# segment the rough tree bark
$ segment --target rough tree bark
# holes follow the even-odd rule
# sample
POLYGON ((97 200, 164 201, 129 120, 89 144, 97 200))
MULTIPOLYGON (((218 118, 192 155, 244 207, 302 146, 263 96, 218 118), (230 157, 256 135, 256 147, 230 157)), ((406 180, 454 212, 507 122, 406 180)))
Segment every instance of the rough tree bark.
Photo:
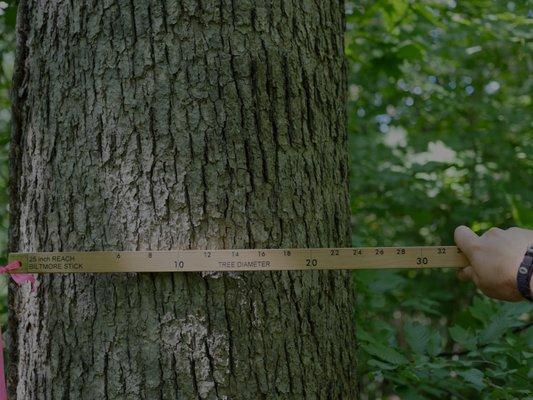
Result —
MULTIPOLYGON (((349 244, 349 214, 345 112, 345 77, 343 47, 343 1, 163 0, 49 1, 21 0, 18 18, 18 46, 13 93, 11 251, 124 250, 211 248, 338 246, 349 244)), ((311 271, 231 274, 101 274, 39 276, 38 293, 15 289, 10 295, 10 387, 16 399, 352 399, 356 397, 353 288, 348 273, 311 271)))

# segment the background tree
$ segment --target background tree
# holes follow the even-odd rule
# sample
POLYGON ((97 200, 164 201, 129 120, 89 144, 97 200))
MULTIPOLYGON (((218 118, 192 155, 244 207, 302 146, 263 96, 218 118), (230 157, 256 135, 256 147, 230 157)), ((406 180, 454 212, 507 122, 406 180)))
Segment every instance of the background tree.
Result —
MULTIPOLYGON (((19 3, 17 29, 17 57, 14 68, 11 155, 11 223, 10 250, 37 251, 273 247, 350 245, 346 130, 345 123, 344 8, 340 2, 273 2, 227 1, 36 2, 29 0, 19 3)), ((40 276, 37 295, 22 290, 12 293, 10 384, 19 399, 150 399, 355 398, 353 291, 347 272, 276 272, 237 274, 121 274, 40 276)))

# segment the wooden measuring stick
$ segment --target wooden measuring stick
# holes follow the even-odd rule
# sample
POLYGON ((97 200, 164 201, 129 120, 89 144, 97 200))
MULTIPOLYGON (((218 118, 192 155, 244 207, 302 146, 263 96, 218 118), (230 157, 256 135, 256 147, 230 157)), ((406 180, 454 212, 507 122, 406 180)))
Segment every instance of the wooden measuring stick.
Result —
POLYGON ((257 249, 197 250, 145 251, 118 251, 15 253, 9 255, 9 261, 20 261, 22 265, 17 272, 24 273, 89 273, 98 272, 102 273, 123 272, 188 272, 211 271, 256 271, 334 269, 345 270, 395 268, 432 268, 441 267, 458 268, 468 266, 468 261, 456 246, 424 246, 422 247, 381 247, 257 249))

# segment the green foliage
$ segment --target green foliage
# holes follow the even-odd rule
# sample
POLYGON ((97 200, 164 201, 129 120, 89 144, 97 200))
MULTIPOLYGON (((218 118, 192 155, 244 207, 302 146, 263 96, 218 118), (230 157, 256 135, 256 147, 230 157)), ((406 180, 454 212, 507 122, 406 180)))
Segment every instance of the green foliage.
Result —
POLYGON ((12 3, 0 2, 0 247, 1 251, 0 258, 0 262, 5 262, 5 252, 7 240, 8 214, 8 192, 7 188, 8 182, 8 151, 10 132, 10 104, 9 91, 12 75, 14 55, 14 32, 16 16, 16 6, 12 3))
MULTIPOLYGON (((532 14, 531 2, 378 0, 348 3, 346 46, 349 59, 349 127, 351 146, 351 179, 354 245, 422 245, 453 244, 453 228, 462 223, 480 232, 491 226, 533 226, 533 133, 531 116, 532 14)), ((445 398, 532 399, 533 351, 532 307, 528 304, 506 304, 493 301, 476 294, 471 284, 458 283, 452 271, 363 271, 355 274, 358 290, 359 307, 356 314, 360 341, 359 371, 361 378, 360 386, 364 398, 441 399, 445 398)))
POLYGON ((435 399, 452 398, 523 399, 530 395, 533 360, 531 325, 531 306, 527 303, 512 304, 495 302, 478 295, 471 301, 458 294, 455 301, 458 309, 451 312, 438 298, 440 294, 450 290, 454 282, 450 281, 439 289, 431 288, 430 275, 404 279, 403 272, 389 271, 377 274, 368 271, 356 275, 359 294, 359 307, 357 313, 360 350, 358 360, 362 380, 360 384, 365 397, 372 399, 387 395, 395 394, 403 398, 435 399), (391 289, 390 280, 396 283, 391 289))
MULTIPOLYGON (((6 253, 7 237, 9 217, 8 210, 8 164, 10 129, 10 102, 9 91, 12 75, 14 55, 14 33, 16 17, 16 8, 13 1, 7 2, 0 1, 0 265, 5 264, 7 258, 6 253)), ((7 294, 7 286, 5 283, 5 278, 1 278, 0 291, 0 323, 5 323, 7 312, 7 306, 6 302, 7 294)))

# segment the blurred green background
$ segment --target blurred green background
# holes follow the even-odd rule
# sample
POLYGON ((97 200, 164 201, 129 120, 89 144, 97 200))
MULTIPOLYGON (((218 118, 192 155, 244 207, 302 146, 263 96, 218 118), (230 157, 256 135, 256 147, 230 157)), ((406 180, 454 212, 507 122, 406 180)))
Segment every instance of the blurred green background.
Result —
MULTIPOLYGON (((453 228, 464 223, 480 233, 492 226, 507 227, 515 225, 533 228, 533 122, 532 118, 533 70, 533 1, 382 0, 346 2, 347 22, 346 43, 349 77, 348 127, 350 139, 353 245, 422 245, 453 244, 453 228)), ((353 274, 358 286, 358 306, 354 313, 357 323, 359 343, 359 385, 363 399, 533 399, 533 306, 527 303, 509 304, 489 300, 476 292, 472 285, 457 282, 454 271, 361 271, 353 274)), ((8 169, 7 164, 10 126, 9 93, 13 61, 15 14, 14 2, 0 2, 0 245, 5 259, 8 217, 7 189, 8 169)), ((6 318, 6 282, 0 288, 0 315, 3 324, 6 318)))
MULTIPOLYGON (((452 245, 454 227, 464 223, 480 233, 492 226, 507 227, 515 225, 533 228, 533 122, 532 116, 533 73, 533 1, 380 0, 349 2, 347 6, 346 50, 349 61, 349 124, 351 163, 351 190, 354 245, 452 245)), ((508 304, 489 300, 476 292, 471 284, 459 284, 453 271, 406 271, 356 272, 359 302, 356 313, 360 349, 359 364, 361 391, 367 399, 533 399, 533 351, 532 306, 526 303, 508 304)))

